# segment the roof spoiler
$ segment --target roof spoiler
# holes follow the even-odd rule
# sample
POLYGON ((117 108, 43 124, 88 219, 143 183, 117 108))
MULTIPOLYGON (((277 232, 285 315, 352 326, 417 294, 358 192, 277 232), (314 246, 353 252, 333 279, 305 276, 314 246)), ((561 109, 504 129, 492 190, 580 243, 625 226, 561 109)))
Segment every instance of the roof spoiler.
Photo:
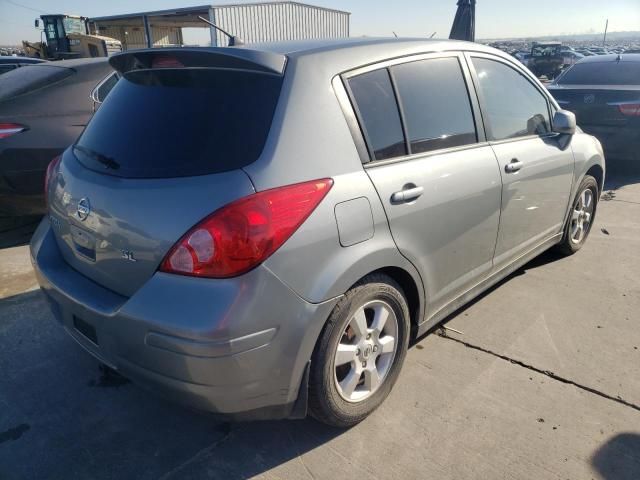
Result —
POLYGON ((133 70, 176 67, 187 68, 224 68, 246 70, 263 73, 283 75, 285 68, 287 56, 271 52, 234 47, 193 47, 191 48, 162 48, 134 50, 116 54, 110 58, 109 63, 115 70, 123 74, 133 70))

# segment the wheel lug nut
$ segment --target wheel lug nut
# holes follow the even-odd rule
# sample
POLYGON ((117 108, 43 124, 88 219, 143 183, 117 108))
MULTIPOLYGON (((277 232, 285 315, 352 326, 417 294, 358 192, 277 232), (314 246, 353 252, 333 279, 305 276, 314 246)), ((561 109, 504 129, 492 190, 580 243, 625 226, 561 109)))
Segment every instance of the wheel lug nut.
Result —
POLYGON ((378 351, 378 346, 376 345, 373 346, 373 351, 376 352, 378 351))
POLYGON ((368 341, 371 337, 371 334, 367 334, 366 338, 368 341))
POLYGON ((356 354, 357 355, 359 356, 361 353, 360 349, 358 348, 357 347, 356 354))
POLYGON ((363 362, 362 363, 362 367, 365 368, 366 368, 367 364, 367 362, 365 361, 363 362))

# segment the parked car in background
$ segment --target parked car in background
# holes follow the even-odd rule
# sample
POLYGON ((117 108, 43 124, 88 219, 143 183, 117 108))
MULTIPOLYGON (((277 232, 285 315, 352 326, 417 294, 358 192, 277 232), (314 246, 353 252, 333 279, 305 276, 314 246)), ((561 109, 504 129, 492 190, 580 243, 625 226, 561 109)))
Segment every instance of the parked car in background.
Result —
POLYGON ((47 61, 40 59, 33 58, 14 56, 0 56, 0 75, 11 71, 21 67, 41 63, 47 61))
POLYGON ((534 42, 532 47, 528 65, 529 69, 538 77, 544 76, 548 79, 551 80, 558 76, 562 70, 564 64, 563 45, 559 42, 534 42))
POLYGON ((562 108, 572 111, 576 114, 578 125, 585 131, 597 137, 602 143, 608 158, 612 164, 622 164, 626 162, 633 162, 640 167, 640 54, 624 54, 620 55, 607 55, 585 58, 566 71, 552 84, 547 87, 562 108))
POLYGON ((30 242, 37 277, 59 322, 90 354, 129 377, 194 407, 245 418, 302 417, 309 409, 318 420, 345 428, 362 420, 386 399, 402 368, 410 337, 426 333, 455 310, 551 246, 568 255, 582 248, 591 228, 604 178, 604 157, 597 139, 576 130, 574 114, 562 110, 531 72, 507 54, 474 43, 362 38, 258 45, 239 48, 173 48, 131 51, 111 57, 110 63, 122 76, 78 140, 49 166, 46 187, 49 210, 30 242))
POLYGON ((44 192, 43 188, 46 168, 50 161, 68 146, 73 143, 86 125, 94 110, 94 102, 90 97, 91 89, 113 71, 105 58, 98 58, 41 63, 19 68, 0 77, 0 225, 11 224, 13 217, 24 215, 39 215, 45 212, 44 192))

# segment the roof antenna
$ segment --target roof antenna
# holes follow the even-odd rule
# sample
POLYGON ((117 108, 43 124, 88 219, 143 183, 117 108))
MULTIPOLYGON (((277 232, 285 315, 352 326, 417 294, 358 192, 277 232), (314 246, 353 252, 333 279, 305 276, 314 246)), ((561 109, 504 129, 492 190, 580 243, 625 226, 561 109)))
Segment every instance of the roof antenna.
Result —
POLYGON ((398 36, 395 31, 392 31, 393 34, 395 38, 398 38, 398 36))
POLYGON ((198 16, 198 20, 199 19, 222 33, 228 37, 229 41, 228 46, 237 46, 244 45, 244 41, 239 37, 235 36, 231 34, 219 27, 209 20, 202 17, 203 16, 198 16))
POLYGON ((435 31, 434 31, 429 38, 430 39, 431 39, 435 36, 437 32, 435 31))

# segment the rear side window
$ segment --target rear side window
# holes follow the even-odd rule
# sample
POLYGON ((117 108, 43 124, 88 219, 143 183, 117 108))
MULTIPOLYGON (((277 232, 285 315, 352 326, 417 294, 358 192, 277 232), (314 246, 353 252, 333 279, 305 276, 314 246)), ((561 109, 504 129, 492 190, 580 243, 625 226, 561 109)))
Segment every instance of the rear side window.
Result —
POLYGON ((199 175, 218 173, 243 167, 255 161, 261 153, 270 129, 282 82, 281 76, 241 71, 210 69, 159 69, 129 72, 119 79, 77 142, 74 152, 79 161, 88 168, 112 175, 133 178, 152 178, 199 175))
POLYGON ((404 116, 411 153, 418 153, 475 143, 477 138, 473 114, 467 89, 460 64, 457 58, 449 57, 416 61, 392 67, 391 71, 396 85, 404 116))
POLYGON ((579 63, 575 65, 559 78, 557 84, 565 85, 640 85, 640 61, 636 62, 629 62, 621 61, 619 62, 591 62, 579 63))
POLYGON ((356 108, 360 123, 363 129, 371 150, 372 155, 375 160, 381 160, 403 155, 407 153, 400 117, 395 96, 388 71, 384 68, 349 78, 348 82, 356 108))
POLYGON ((550 132, 549 108, 545 96, 530 82, 521 74, 514 69, 500 62, 483 58, 474 57, 472 61, 476 71, 483 100, 484 114, 489 125, 488 137, 492 140, 500 140, 531 135, 542 135, 550 132))
POLYGON ((57 82, 73 74, 75 71, 69 68, 45 65, 34 65, 30 66, 23 66, 5 74, 0 77, 0 101, 15 97, 38 89, 57 82))

